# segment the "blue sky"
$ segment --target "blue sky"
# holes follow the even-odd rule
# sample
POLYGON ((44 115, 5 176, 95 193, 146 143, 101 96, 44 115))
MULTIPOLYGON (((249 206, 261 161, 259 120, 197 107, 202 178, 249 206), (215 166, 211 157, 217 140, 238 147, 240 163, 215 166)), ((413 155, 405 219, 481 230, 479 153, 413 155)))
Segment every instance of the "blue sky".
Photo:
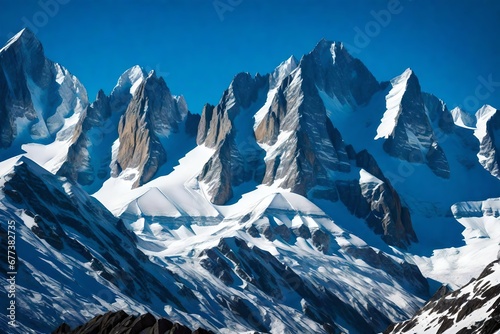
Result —
POLYGON ((223 91, 237 72, 267 73, 292 54, 298 58, 310 51, 321 38, 345 42, 353 55, 362 60, 379 81, 388 80, 411 66, 419 78, 423 89, 440 97, 451 107, 462 105, 471 110, 487 102, 500 109, 500 1, 404 0, 377 1, 345 0, 318 1, 314 0, 207 0, 189 1, 183 0, 101 1, 65 0, 14 1, 0 0, 0 44, 5 44, 9 35, 27 26, 31 27, 44 45, 47 56, 67 68, 80 79, 87 89, 92 101, 100 88, 109 94, 120 74, 137 63, 149 70, 154 69, 163 76, 173 93, 185 95, 191 111, 199 113, 204 103, 217 103, 223 91))

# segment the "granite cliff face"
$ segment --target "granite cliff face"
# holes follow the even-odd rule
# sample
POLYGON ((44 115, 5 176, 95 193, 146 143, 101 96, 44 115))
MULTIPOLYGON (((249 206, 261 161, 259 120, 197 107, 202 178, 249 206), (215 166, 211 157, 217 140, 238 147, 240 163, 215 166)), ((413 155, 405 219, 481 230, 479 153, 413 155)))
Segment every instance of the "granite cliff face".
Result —
POLYGON ((128 168, 137 169, 140 176, 135 184, 137 186, 142 185, 152 179, 157 171, 167 160, 167 153, 162 145, 161 141, 172 133, 179 132, 179 124, 187 115, 187 105, 182 97, 176 98, 172 96, 163 78, 159 78, 152 71, 147 78, 140 84, 118 126, 119 146, 114 170, 116 174, 128 168))
MULTIPOLYGON (((360 158, 371 166, 356 165, 356 152, 344 142, 341 134, 332 121, 325 106, 325 100, 330 99, 347 112, 353 112, 356 108, 366 105, 372 96, 382 88, 373 76, 359 60, 352 58, 341 44, 322 40, 311 53, 307 54, 298 62, 292 57, 281 64, 269 75, 252 77, 245 73, 237 75, 217 106, 205 105, 199 127, 197 142, 216 150, 201 172, 199 179, 204 182, 211 201, 216 204, 224 204, 233 197, 233 187, 251 180, 259 183, 281 187, 302 195, 334 201, 341 200, 354 215, 367 220, 368 224, 390 244, 403 248, 417 240, 412 228, 409 211, 402 204, 396 191, 384 177, 373 157, 368 152, 369 159, 360 158), (376 169, 383 184, 374 191, 363 190, 359 179, 347 181, 345 175, 360 168, 376 169)), ((422 101, 422 112, 426 116, 422 101)))
MULTIPOLYGON (((240 165, 248 161, 239 162, 238 156, 244 156, 246 160, 251 160, 248 164, 258 171, 256 181, 266 184, 274 184, 277 180, 280 186, 304 195, 317 184, 335 188, 327 175, 329 171, 339 171, 348 172, 350 167, 342 137, 328 117, 320 93, 326 94, 347 106, 353 107, 367 103, 372 95, 379 89, 378 83, 360 61, 351 57, 341 44, 322 40, 311 53, 305 56, 299 63, 292 57, 278 66, 272 74, 265 76, 257 76, 253 79, 247 74, 239 74, 224 94, 219 104, 214 107, 208 105, 203 109, 198 136, 198 143, 215 148, 230 147, 233 164, 240 165), (253 129, 241 129, 250 122, 254 123, 253 129), (221 143, 223 139, 232 141, 236 139, 235 144, 221 143), (245 109, 245 114, 239 115, 239 109, 245 109), (236 127, 234 123, 243 124, 236 127), (340 80, 346 77, 350 80, 340 80)), ((210 190, 212 200, 220 204, 225 202, 231 197, 229 192, 225 191, 223 196, 219 196, 220 192, 210 190)), ((227 183, 236 178, 240 182, 246 180, 245 176, 239 175, 231 177, 224 177, 223 182, 227 183)), ((205 172, 201 179, 209 183, 205 172)), ((231 189, 230 184, 226 184, 222 188, 231 189)), ((224 175, 230 168, 226 167, 224 175)))
POLYGON ((233 196, 232 187, 252 178, 253 171, 261 160, 261 150, 250 137, 242 138, 242 134, 248 134, 251 130, 249 121, 253 115, 248 109, 252 106, 268 87, 269 76, 262 76, 258 75, 254 77, 247 73, 241 73, 236 75, 229 87, 224 93, 218 105, 214 106, 206 105, 203 110, 198 129, 197 143, 215 149, 215 152, 205 166, 198 179, 208 185, 207 191, 214 204, 224 204, 233 196), (240 126, 235 126, 236 122, 240 126))
POLYGON ((449 178, 449 166, 444 152, 437 142, 428 116, 426 112, 425 104, 417 77, 411 69, 407 69, 402 75, 391 80, 392 88, 386 99, 387 103, 387 109, 378 130, 378 136, 374 139, 385 138, 384 148, 388 154, 413 163, 426 163, 436 175, 445 178, 449 178))
POLYGON ((83 186, 93 186, 94 189, 102 185, 105 179, 109 178, 109 165, 111 161, 111 144, 109 139, 110 135, 102 130, 112 129, 112 125, 108 121, 112 114, 109 99, 101 89, 98 94, 95 101, 87 108, 76 126, 71 145, 68 150, 67 158, 58 171, 58 175, 66 176, 71 180, 78 183, 83 186), (108 151, 108 154, 101 155, 93 153, 99 151, 104 152, 108 151))

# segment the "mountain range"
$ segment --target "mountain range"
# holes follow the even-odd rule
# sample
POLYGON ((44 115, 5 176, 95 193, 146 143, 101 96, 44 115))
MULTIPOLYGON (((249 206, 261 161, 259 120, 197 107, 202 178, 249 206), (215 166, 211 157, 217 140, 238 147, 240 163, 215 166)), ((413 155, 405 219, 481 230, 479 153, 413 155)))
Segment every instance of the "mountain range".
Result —
MULTIPOLYGON (((172 93, 163 78, 136 65, 123 73, 108 96, 102 89, 91 103, 83 85, 66 68, 46 58, 41 42, 26 28, 9 40, 0 53, 0 228, 2 253, 8 254, 8 226, 14 221, 16 234, 16 328, 9 325, 7 316, 0 319, 1 330, 16 333, 50 333, 64 323, 74 328, 103 313, 124 319, 130 314, 147 314, 146 319, 162 318, 219 333, 404 333, 409 332, 462 333, 500 330, 497 260, 500 238, 500 111, 488 105, 471 112, 455 107, 451 111, 443 100, 422 90, 416 73, 410 67, 389 81, 379 82, 359 59, 352 57, 341 42, 321 41, 299 60, 292 56, 267 74, 237 73, 215 106, 207 103, 199 113, 190 111, 186 99, 172 93)), ((9 286, 8 263, 2 261, 1 285, 9 286)), ((8 307, 7 289, 1 291, 3 310, 8 307)))

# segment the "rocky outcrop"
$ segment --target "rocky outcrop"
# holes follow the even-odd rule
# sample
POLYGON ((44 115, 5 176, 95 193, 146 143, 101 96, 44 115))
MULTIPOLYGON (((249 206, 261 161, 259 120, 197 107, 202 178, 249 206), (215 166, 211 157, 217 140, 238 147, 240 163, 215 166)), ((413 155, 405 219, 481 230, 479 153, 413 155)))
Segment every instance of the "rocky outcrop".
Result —
POLYGON ((482 201, 471 201, 455 203, 451 208, 451 212, 456 219, 467 218, 474 218, 490 216, 491 217, 500 217, 500 198, 492 198, 482 201))
POLYGON ((129 315, 122 310, 117 312, 109 312, 102 315, 97 315, 86 323, 73 329, 65 323, 61 324, 52 334, 78 334, 101 333, 120 333, 137 334, 141 333, 158 334, 209 334, 213 332, 200 328, 193 330, 181 324, 172 322, 164 318, 157 318, 149 313, 141 315, 129 315))
POLYGON ((178 131, 180 122, 187 116, 187 107, 183 97, 177 98, 172 96, 163 78, 158 78, 153 71, 139 86, 125 113, 120 120, 118 128, 119 140, 119 147, 113 172, 115 176, 127 168, 135 168, 138 172, 139 176, 134 185, 139 186, 151 180, 160 167, 167 161, 167 153, 162 145, 161 140, 178 131))
POLYGON ((274 145, 277 141, 281 125, 287 113, 287 99, 285 95, 286 90, 288 87, 293 77, 289 76, 282 83, 278 88, 276 93, 272 100, 269 110, 266 114, 261 122, 257 126, 255 129, 255 135, 257 142, 263 144, 274 145))
POLYGON ((6 46, 0 50, 0 110, 0 149, 6 149, 14 145, 11 149, 11 156, 21 152, 20 145, 29 142, 50 142, 56 139, 56 134, 64 140, 71 137, 74 126, 58 134, 65 124, 66 120, 74 114, 79 114, 87 107, 88 103, 85 89, 78 80, 63 67, 47 59, 41 44, 30 30, 26 28, 9 40, 6 46), (19 138, 18 142, 14 146, 15 138, 19 138))
POLYGON ((445 103, 441 100, 432 94, 422 92, 422 97, 426 111, 431 122, 431 124, 435 125, 445 133, 448 134, 452 133, 455 128, 455 124, 453 115, 448 109, 445 103))
MULTIPOLYGON (((447 158, 437 142, 425 105, 418 79, 411 69, 407 69, 403 74, 391 80, 392 87, 386 99, 387 108, 377 132, 375 139, 384 138, 386 139, 383 145, 384 149, 388 154, 413 163, 426 163, 437 176, 448 178, 450 172, 447 158)), ((445 111, 439 111, 435 110, 442 107, 431 98, 427 96, 430 116, 435 118, 444 127, 449 130, 447 122, 442 119, 447 117, 445 111)))
POLYGON ((243 114, 243 110, 248 109, 257 99, 261 90, 267 88, 269 76, 264 77, 257 74, 254 78, 249 73, 239 73, 233 80, 230 86, 224 93, 218 106, 205 105, 201 117, 198 128, 197 143, 217 150, 204 167, 198 179, 208 185, 207 192, 212 202, 216 204, 225 204, 232 196, 232 187, 248 180, 254 176, 254 172, 255 162, 260 154, 254 138, 242 137, 241 133, 249 132, 244 127, 250 129, 251 123, 243 121, 252 118, 251 114, 243 114), (241 127, 235 129, 235 122, 241 123, 241 127), (245 160, 241 157, 245 154, 245 160))
POLYGON ((212 119, 215 107, 215 106, 209 104, 205 104, 203 108, 202 112, 198 126, 197 133, 197 144, 200 145, 204 143, 207 137, 212 119))
POLYGON ((258 74, 254 77, 247 73, 239 73, 234 78, 229 87, 224 93, 218 105, 214 107, 207 104, 203 109, 198 131, 197 144, 203 144, 212 148, 218 147, 223 141, 227 140, 230 135, 235 136, 233 129, 235 119, 243 109, 247 109, 251 104, 255 102, 259 94, 259 90, 267 85, 268 76, 263 77, 258 74))
POLYGON ((384 175, 372 155, 365 150, 363 150, 356 155, 356 166, 362 168, 359 180, 354 180, 348 181, 344 180, 336 182, 337 187, 340 199, 346 206, 353 215, 366 220, 369 226, 373 229, 375 233, 382 235, 382 239, 388 244, 404 249, 408 247, 411 242, 417 242, 417 237, 413 229, 409 209, 403 206, 400 197, 389 181, 384 175))
POLYGON ((429 292, 429 285, 426 278, 422 274, 417 266, 403 261, 399 262, 380 251, 369 247, 349 247, 344 248, 345 252, 354 258, 362 260, 369 265, 375 268, 382 270, 396 279, 400 284, 423 298, 428 298, 429 292))
POLYGON ((88 107, 77 124, 75 130, 72 143, 68 150, 68 154, 66 160, 58 171, 58 175, 65 176, 70 180, 84 186, 88 186, 96 182, 94 189, 99 188, 102 184, 110 175, 109 166, 111 162, 111 143, 108 138, 111 131, 105 132, 114 126, 106 123, 111 116, 111 109, 109 99, 100 89, 95 101, 88 107))
POLYGON ((480 143, 480 150, 478 154, 479 161, 483 167, 495 177, 500 178, 500 111, 488 105, 485 105, 476 112, 477 125, 474 134, 480 143))
POLYGON ((233 141, 229 138, 228 140, 223 142, 221 146, 217 149, 215 153, 204 166, 198 178, 208 183, 208 193, 211 197, 214 204, 219 205, 225 204, 233 195, 232 185, 234 184, 234 178, 236 174, 232 172, 240 165, 242 164, 241 159, 233 141))
MULTIPOLYGON (((200 262, 206 270, 229 286, 236 284, 242 280, 258 288, 274 299, 279 300, 290 298, 291 293, 301 299, 302 311, 311 319, 323 325, 327 333, 337 333, 328 329, 338 328, 336 323, 341 322, 346 323, 360 333, 373 333, 373 330, 363 317, 358 314, 353 307, 343 302, 333 292, 304 279, 270 253, 255 246, 250 246, 242 239, 235 237, 221 239, 218 246, 204 251, 200 254, 200 262), (331 312, 324 312, 327 308, 331 312)), ((245 318, 252 313, 253 327, 265 332, 269 330, 263 321, 261 313, 252 305, 238 297, 229 300, 219 301, 235 314, 245 318)), ((374 323, 380 319, 373 319, 374 323)))
POLYGON ((389 326, 384 332, 385 334, 430 332, 439 333, 456 333, 465 334, 494 333, 500 330, 500 286, 499 281, 500 263, 496 261, 486 267, 479 277, 460 289, 453 291, 439 290, 434 297, 409 320, 389 326))

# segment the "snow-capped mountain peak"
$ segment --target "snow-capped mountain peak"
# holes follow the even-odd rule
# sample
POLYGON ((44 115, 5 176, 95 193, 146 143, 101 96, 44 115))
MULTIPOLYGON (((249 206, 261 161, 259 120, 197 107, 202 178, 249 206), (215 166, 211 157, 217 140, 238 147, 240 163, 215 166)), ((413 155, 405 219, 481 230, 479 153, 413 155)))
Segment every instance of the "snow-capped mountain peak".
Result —
POLYGON ((120 91, 128 90, 131 95, 133 96, 138 87, 141 83, 148 75, 144 69, 140 65, 135 65, 123 73, 118 80, 118 81, 111 94, 111 96, 116 95, 120 91))
POLYGON ((32 31, 28 28, 25 28, 16 34, 7 42, 5 46, 0 49, 0 53, 4 52, 8 49, 12 47, 18 47, 15 45, 22 45, 27 49, 31 48, 35 49, 42 46, 40 42, 32 31))
POLYGON ((408 87, 408 82, 412 74, 415 78, 413 71, 409 67, 400 75, 390 80, 392 87, 386 98, 386 105, 387 109, 377 130, 377 134, 374 139, 384 138, 387 139, 394 132, 401 109, 401 105, 403 97, 408 87))
POLYGON ((278 87, 281 83, 291 72, 297 68, 298 62, 296 58, 292 55, 286 60, 276 67, 276 68, 271 75, 270 82, 270 89, 273 89, 278 87))
POLYGON ((420 87, 419 80, 413 71, 409 67, 400 75, 391 80, 390 84, 391 86, 390 90, 386 97, 386 110, 377 129, 377 133, 374 139, 385 139, 384 144, 384 150, 389 154, 407 161, 427 164, 436 175, 445 178, 449 178, 449 165, 445 154, 437 141, 431 121, 427 112, 426 101, 420 87))
POLYGON ((459 107, 456 107, 450 111, 451 114, 453 118, 454 124, 460 127, 468 129, 475 129, 477 120, 476 119, 474 114, 471 114, 459 107))

